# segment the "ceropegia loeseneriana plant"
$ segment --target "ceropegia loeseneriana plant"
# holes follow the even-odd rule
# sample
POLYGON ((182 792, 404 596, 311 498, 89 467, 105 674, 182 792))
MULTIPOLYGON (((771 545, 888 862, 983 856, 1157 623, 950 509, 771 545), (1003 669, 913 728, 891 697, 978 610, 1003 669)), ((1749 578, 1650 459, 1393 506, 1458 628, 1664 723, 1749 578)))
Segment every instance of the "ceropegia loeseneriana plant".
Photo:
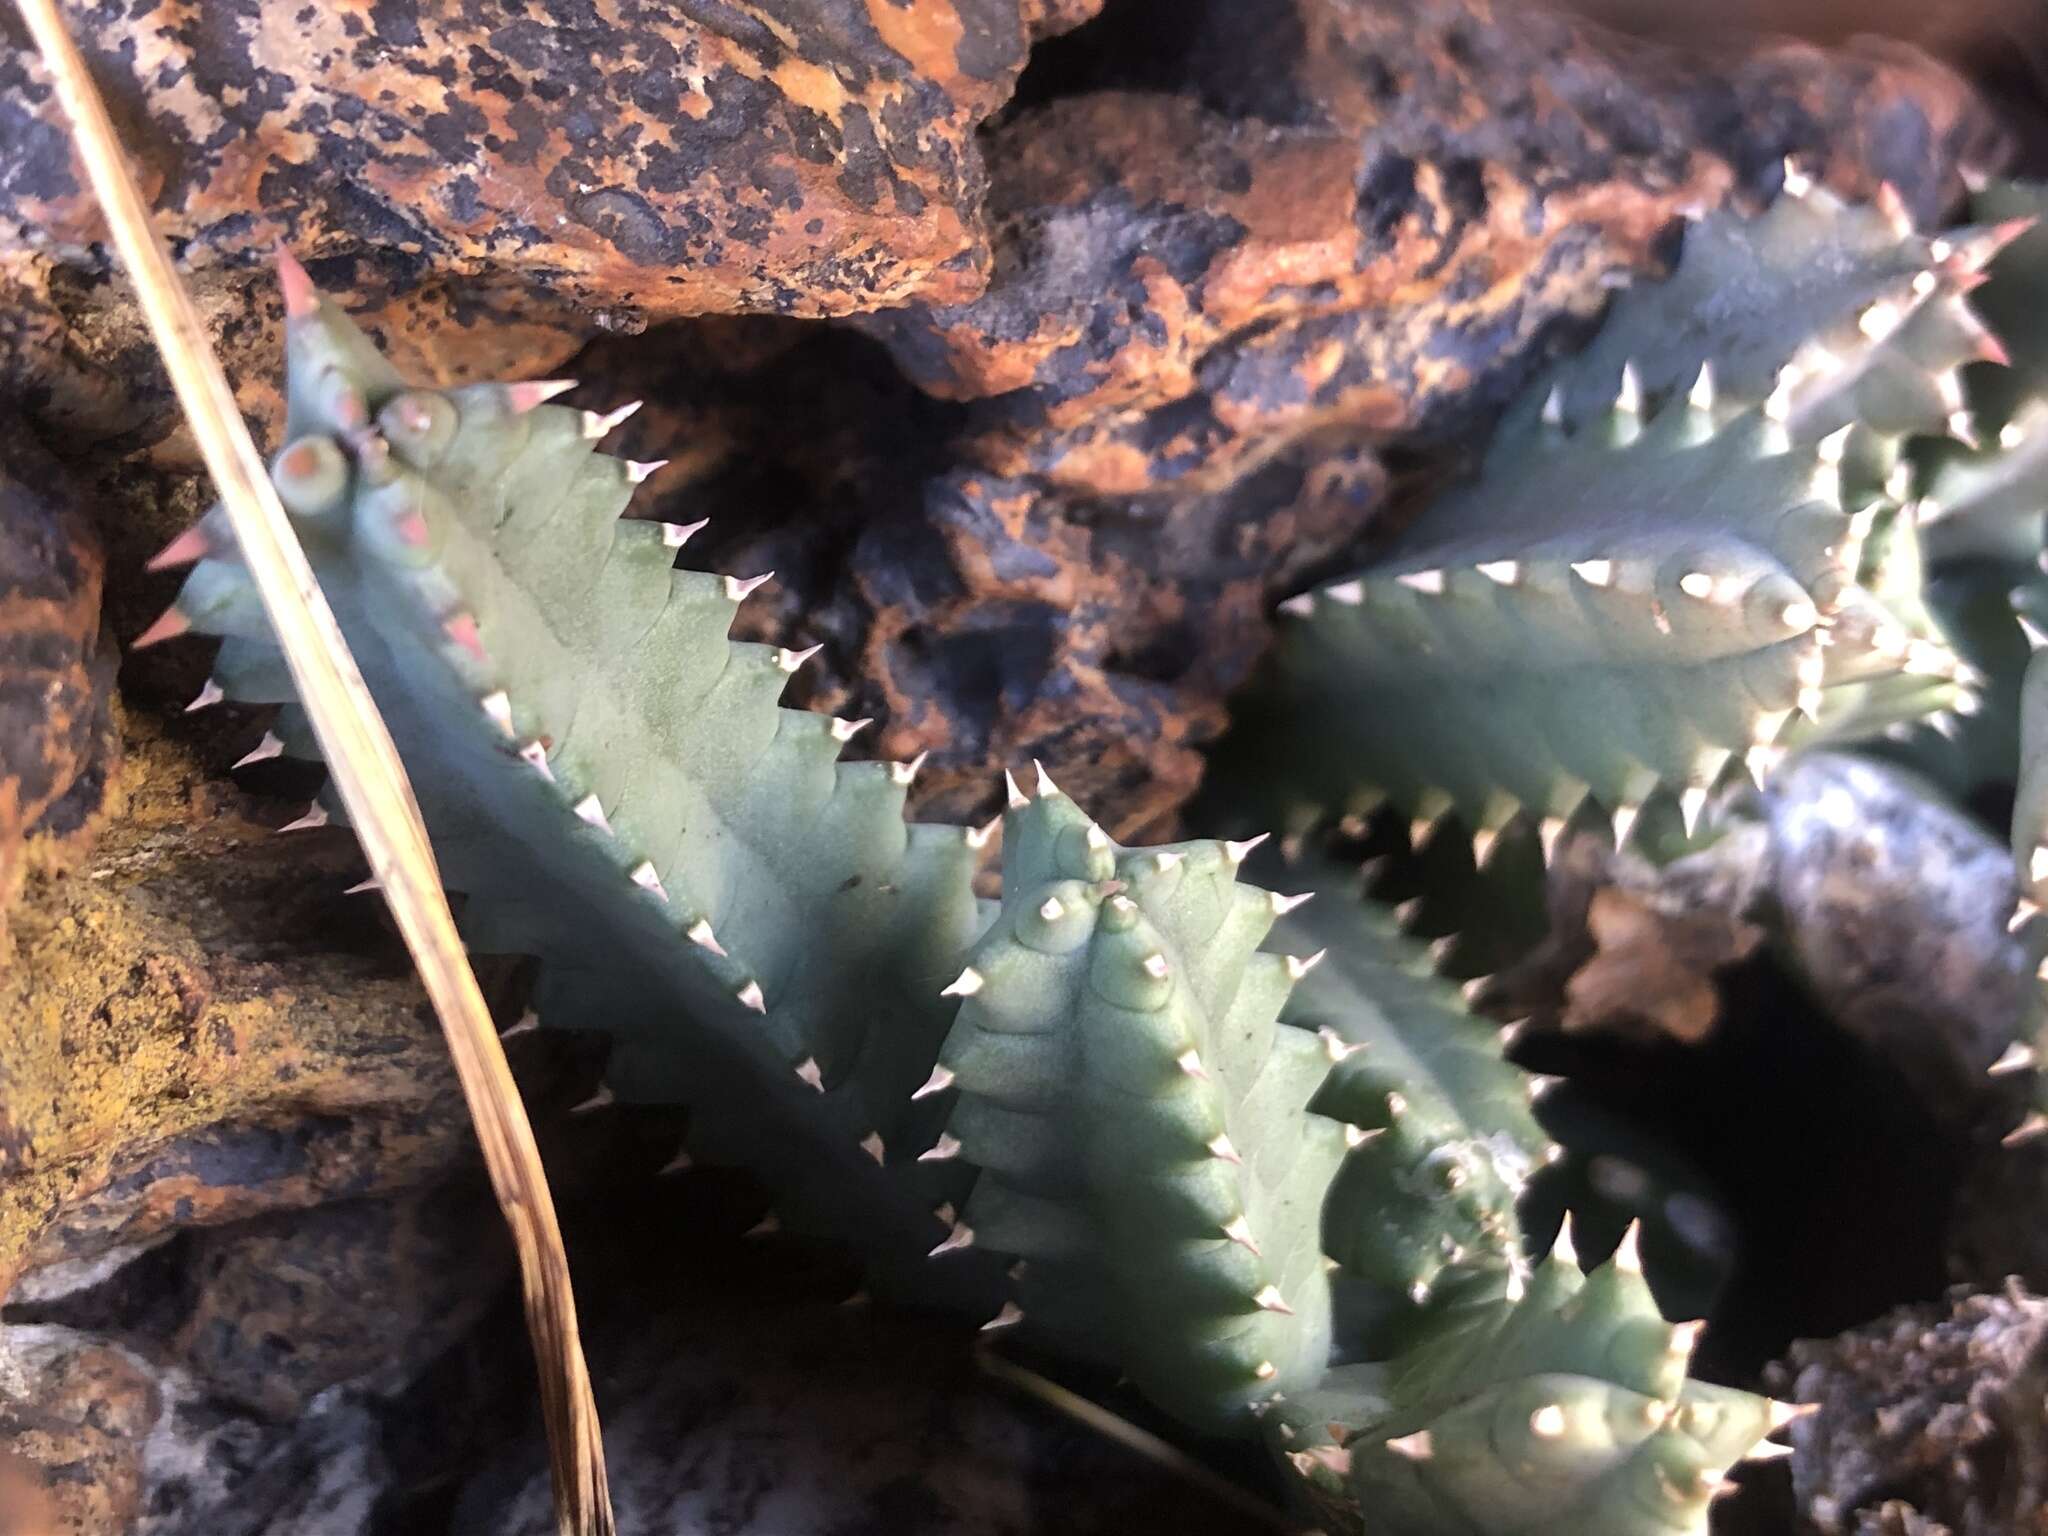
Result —
MULTIPOLYGON (((1573 1284, 1565 1257, 1529 1264, 1513 1207, 1550 1145, 1527 1112, 1531 1086, 1391 920, 1334 883, 1319 912, 1238 878, 1247 843, 1120 849, 1046 779, 1010 792, 1001 905, 976 901, 970 879, 991 832, 909 824, 902 805, 917 765, 840 762, 860 724, 781 708, 779 694, 805 654, 730 640, 731 614, 759 582, 673 568, 693 529, 620 516, 649 469, 597 451, 619 418, 550 404, 556 383, 415 390, 288 264, 288 430, 273 476, 405 760, 472 946, 541 960, 534 1007, 546 1024, 612 1034, 611 1093, 691 1106, 692 1154, 747 1162, 775 1187, 784 1224, 841 1236, 864 1256, 877 1289, 957 1306, 990 1326, 1021 1325, 1119 1362, 1156 1401, 1198 1429, 1261 1434, 1291 1458, 1313 1448, 1317 1486, 1340 1459, 1351 1510, 1433 1500, 1476 1531, 1521 1530, 1503 1511, 1522 1464, 1480 1444, 1471 1427, 1506 1412, 1554 1450, 1546 1505, 1616 1531, 1697 1530, 1716 1475, 1771 1422, 1767 1407, 1688 1384, 1664 1324, 1657 1381, 1629 1376, 1604 1342, 1649 1306, 1626 1267, 1573 1284), (1648 1467, 1693 1468, 1652 1513, 1635 1506, 1648 1467), (1642 1433, 1599 1430, 1598 1403, 1637 1412, 1642 1433), (1301 1405, 1341 1399, 1310 1447, 1301 1405)), ((312 750, 224 526, 211 516, 162 557, 194 567, 152 640, 189 630, 223 638, 201 699, 282 706, 255 757, 312 750)), ((1809 590, 1757 570, 1758 596, 1702 610, 1704 631, 1725 636, 1775 622, 1796 642, 1819 622, 1809 590)), ((1828 527, 1798 504, 1787 513, 1799 550, 1828 527)), ((1766 429, 1738 424, 1704 433, 1716 450, 1766 429)), ((1647 644, 1636 615, 1616 614, 1617 630, 1647 644)))

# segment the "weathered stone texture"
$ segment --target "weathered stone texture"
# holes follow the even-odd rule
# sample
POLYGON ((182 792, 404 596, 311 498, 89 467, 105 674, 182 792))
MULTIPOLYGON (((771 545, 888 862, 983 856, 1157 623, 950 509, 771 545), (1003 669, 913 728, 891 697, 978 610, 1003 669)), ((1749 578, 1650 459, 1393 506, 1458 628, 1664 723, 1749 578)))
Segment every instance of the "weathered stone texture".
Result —
POLYGON ((81 869, 67 876, 33 874, 0 965, 0 1295, 22 1269, 137 1243, 169 1230, 436 1178, 468 1152, 469 1132, 443 1044, 413 981, 389 952, 370 960, 336 952, 355 856, 345 836, 286 851, 165 742, 142 742, 122 786, 127 802, 81 869))
POLYGON ((82 828, 100 801, 113 758, 110 708, 113 656, 102 645, 100 607, 102 564, 99 550, 75 507, 65 476, 53 460, 17 437, 0 443, 0 923, 20 874, 21 841, 35 827, 59 836, 82 828))

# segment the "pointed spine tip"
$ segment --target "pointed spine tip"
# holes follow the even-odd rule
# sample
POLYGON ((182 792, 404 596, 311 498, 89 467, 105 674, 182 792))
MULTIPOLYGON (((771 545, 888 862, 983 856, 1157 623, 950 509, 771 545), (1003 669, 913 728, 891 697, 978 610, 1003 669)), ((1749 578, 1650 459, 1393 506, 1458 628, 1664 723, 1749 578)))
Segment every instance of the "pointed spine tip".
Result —
POLYGON ((497 728, 502 735, 509 739, 515 737, 513 725, 511 700, 505 690, 498 690, 484 696, 479 702, 483 713, 497 728))
POLYGON ((967 966, 947 987, 942 989, 939 995, 943 997, 971 997, 980 991, 984 984, 985 978, 971 966, 967 966))
POLYGON ((256 746, 232 764, 232 768, 238 769, 281 756, 284 742, 271 731, 266 731, 256 746))
POLYGON ((586 1099, 572 1107, 570 1113, 579 1115, 586 1114, 613 1105, 616 1101, 612 1090, 608 1084, 601 1083, 595 1092, 586 1099))
POLYGON ((212 553, 212 543, 203 526, 196 524, 178 535, 147 561, 146 570, 155 573, 194 563, 212 553))
POLYGON ((602 413, 586 410, 582 413, 582 435, 586 440, 595 441, 600 440, 642 408, 643 401, 633 400, 609 413, 602 413))
POLYGON ((1253 1297, 1254 1303, 1259 1309, 1283 1315, 1294 1315, 1294 1310, 1287 1302, 1283 1294, 1276 1285, 1268 1284, 1260 1289, 1253 1297))
POLYGON ((743 1007, 758 1014, 765 1014, 765 995, 758 980, 748 980, 735 994, 736 1001, 743 1007))
POLYGON ((506 387, 508 402, 514 414, 523 414, 577 387, 577 381, 565 379, 521 382, 506 387))
POLYGON ((191 620, 174 604, 130 643, 130 651, 139 651, 188 633, 191 628, 191 620))
POLYGON ((1424 595, 1440 595, 1445 591, 1446 583, 1444 571, 1433 568, 1396 574, 1394 579, 1399 584, 1424 595))
POLYGON ((1988 1075, 1999 1076, 2031 1070, 2038 1065, 2035 1050, 2021 1042, 2014 1040, 1987 1070, 1988 1075))
POLYGON ((744 579, 736 578, 729 575, 724 578, 723 585, 726 598, 736 604, 741 602, 773 577, 774 571, 768 571, 753 577, 744 579))
POLYGON ((1411 1461, 1428 1461, 1434 1456, 1433 1439, 1431 1431, 1424 1429, 1405 1436, 1389 1439, 1383 1443, 1386 1450, 1411 1461))
POLYGON ((913 1101, 925 1099, 951 1088, 957 1079, 955 1073, 942 1064, 936 1064, 923 1085, 914 1091, 910 1096, 913 1101))
POLYGON ((1306 956, 1289 955, 1285 957, 1285 970, 1290 981, 1297 982, 1301 980, 1323 961, 1327 954, 1327 950, 1323 949, 1306 956))
POLYGON ((474 615, 466 612, 460 612, 452 615, 443 621, 443 633, 449 641, 477 661, 483 661, 486 655, 481 639, 478 623, 474 615))
POLYGON ((629 877, 633 884, 664 902, 668 902, 668 896, 652 860, 642 860, 631 869, 629 877))
POLYGON ((296 819, 278 828, 280 833, 317 829, 328 825, 330 819, 325 807, 314 801, 306 812, 296 819))
POLYGON ((311 279, 304 267, 280 238, 273 247, 273 258, 276 265, 287 320, 299 320, 309 317, 319 309, 320 299, 311 279))
POLYGON ((533 740, 520 747, 517 753, 522 762, 549 782, 555 782, 548 760, 546 746, 539 740, 533 740))

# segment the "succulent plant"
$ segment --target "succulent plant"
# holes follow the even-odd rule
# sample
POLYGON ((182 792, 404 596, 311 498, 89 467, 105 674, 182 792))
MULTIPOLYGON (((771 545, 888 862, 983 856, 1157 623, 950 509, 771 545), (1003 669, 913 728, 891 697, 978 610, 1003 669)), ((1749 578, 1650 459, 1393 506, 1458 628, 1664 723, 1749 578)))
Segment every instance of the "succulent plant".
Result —
POLYGON ((1493 1276, 1464 1277, 1445 1290, 1396 1363, 1338 1367, 1319 1391, 1278 1408, 1277 1438, 1334 1525, 1402 1536, 1519 1536, 1568 1531, 1614 1536, 1669 1536, 1702 1531, 1727 1469, 1797 1413, 1783 1405, 1688 1378, 1687 1367, 1700 1325, 1666 1323, 1649 1297, 1631 1233, 1609 1262, 1584 1275, 1565 1235, 1525 1282, 1493 1276))
POLYGON ((1826 720, 1845 687, 1906 670, 1953 671, 1946 654, 1919 654, 1855 579, 1867 523, 1840 510, 1830 449, 1797 449, 1762 407, 1723 424, 1699 400, 1679 398, 1645 422, 1626 396, 1602 420, 1568 436, 1538 402, 1526 402, 1501 429, 1476 482, 1444 497, 1372 568, 1292 601, 1272 684, 1252 701, 1247 736, 1303 765, 1278 786, 1295 827, 1327 809, 1365 813, 1385 800, 1411 819, 1455 811, 1470 828, 1493 833, 1518 814, 1555 828, 1593 798, 1625 836, 1643 805, 1661 787, 1677 792, 1689 827, 1712 787, 1733 771, 1765 772, 1796 710, 1826 720))
POLYGON ((1290 599, 1272 673, 1246 696, 1225 780, 1295 830, 1385 806, 1424 822, 1451 812, 1488 843, 1515 817, 1539 827, 1545 847, 1591 800, 1625 841, 1653 796, 1676 799, 1682 847, 1711 791, 1741 777, 1760 778, 1786 750, 1818 741, 1857 740, 1972 705, 1977 674, 1952 653, 1927 605, 1916 521, 1900 512, 1909 474, 1899 455, 1913 433, 1971 431, 1960 367, 2005 356, 1967 299, 2018 227, 2010 220, 1937 238, 1914 234, 1897 206, 1850 208, 1788 168, 1785 193, 1757 220, 1720 213, 1691 225, 1674 275, 1623 294, 1589 347, 1542 377, 1508 413, 1472 479, 1440 495, 1365 569, 1290 599))
MULTIPOLYGON (((614 1095, 689 1104, 695 1154, 747 1161, 779 1192, 781 1221, 852 1243, 880 1288, 1110 1358, 1191 1429, 1263 1435, 1296 1471, 1306 1497, 1380 1530, 1697 1532, 1719 1475, 1774 1422, 1765 1402, 1685 1380, 1687 1330, 1660 1321, 1629 1256, 1581 1278, 1567 1251, 1530 1265, 1515 1208, 1531 1174, 1556 1152, 1528 1111, 1534 1086, 1349 871, 1312 866, 1314 891, 1287 896, 1240 879, 1252 842, 1121 849, 1041 773, 1009 791, 1000 904, 976 900, 972 880, 992 833, 904 820, 911 765, 839 761, 860 726, 778 705, 804 655, 729 639, 733 610, 761 583, 673 568, 693 529, 621 516, 648 469, 597 450, 619 418, 552 405, 560 383, 410 389, 287 261, 287 441, 272 465, 277 487, 402 755, 471 945, 541 960, 534 1009, 550 1025, 610 1032, 614 1095)), ((1553 569, 1530 554, 1526 584, 1479 572, 1498 604, 1486 621, 1594 659, 1589 633, 1623 648, 1602 697, 1626 708, 1641 678, 1679 681, 1635 563, 1660 582, 1676 560, 1745 587, 1684 616, 1710 675, 1757 679, 1755 702, 1699 713, 1672 691, 1634 715, 1649 760, 1705 723, 1748 739, 1811 683, 1812 630, 1842 597, 1827 542, 1849 526, 1760 413, 1719 424, 1683 408, 1603 445, 1528 421, 1506 439, 1557 490, 1590 473, 1654 489, 1688 453, 1689 485, 1736 529, 1674 537, 1642 520, 1606 519, 1604 556, 1553 536, 1564 605, 1599 619, 1587 632, 1551 612, 1553 569), (1612 560, 1608 583, 1572 566, 1612 560)), ((314 751, 230 537, 216 513, 159 557, 194 568, 147 642, 189 631, 223 637, 201 698, 283 706, 254 757, 314 751)), ((1546 766, 1503 774, 1532 805, 1580 759, 1556 750, 1546 766)), ((1582 765, 1599 791, 1637 783, 1626 752, 1602 749, 1582 765)), ((1466 597, 1466 571, 1440 592, 1392 583, 1418 600, 1466 597)), ((1489 776, 1474 754, 1460 790, 1489 776)))

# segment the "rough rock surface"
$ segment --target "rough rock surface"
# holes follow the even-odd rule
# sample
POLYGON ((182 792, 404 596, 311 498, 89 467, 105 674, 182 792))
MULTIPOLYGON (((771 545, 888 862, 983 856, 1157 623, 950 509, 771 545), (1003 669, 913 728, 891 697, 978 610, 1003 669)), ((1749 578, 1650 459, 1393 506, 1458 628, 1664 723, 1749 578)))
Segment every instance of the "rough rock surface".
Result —
POLYGON ((356 856, 344 835, 279 854, 229 791, 205 781, 191 761, 160 738, 138 743, 118 791, 126 801, 82 868, 69 875, 32 874, 0 970, 0 1295, 22 1269, 136 1244, 168 1229, 391 1188, 439 1174, 466 1154, 469 1132, 443 1044, 411 980, 338 893, 355 878, 356 856), (352 921, 361 947, 372 959, 337 952, 352 921))
POLYGON ((2019 1120, 2028 1090, 2023 1074, 1987 1072, 2014 1042, 2031 973, 2024 946, 2006 931, 2016 895, 2009 848, 1915 775, 1843 752, 1809 752, 1786 762, 1762 794, 1746 794, 1716 812, 1724 832, 1704 850, 1661 867, 1580 840, 1553 869, 1549 894, 1553 930, 1541 947, 1495 987, 1488 1007, 1558 1018, 1566 1029, 1632 1031, 1647 1022, 1675 1038, 1696 1042, 1715 1023, 1714 973, 1753 951, 1760 927, 1774 933, 1830 1023, 1894 1066, 1935 1118, 1961 1139, 1993 1143, 2019 1120))
POLYGON ((59 1328, 12 1328, 0 1331, 0 1530, 11 1536, 115 1536, 130 1529, 144 1507, 143 1439, 156 1419, 161 1402, 152 1372, 125 1351, 59 1328))
POLYGON ((1905 1536, 2010 1536, 2048 1530, 2048 1304, 2014 1284, 1999 1295, 1955 1291, 1946 1302, 1906 1308, 1837 1339, 1799 1343, 1776 1373, 1775 1392, 1818 1409, 1791 1426, 1793 1484, 1801 1514, 1824 1536, 1905 1536))
POLYGON ((173 1352, 214 1397, 275 1421, 294 1420, 323 1392, 342 1383, 395 1387, 474 1324, 489 1307, 509 1269, 510 1248, 500 1220, 480 1189, 467 1183, 382 1199, 336 1201, 306 1212, 282 1212, 194 1235, 188 1262, 195 1302, 177 1337, 173 1352))
MULTIPOLYGON (((1082 1428, 977 1376, 962 1342, 895 1319, 835 1308, 750 1312, 727 1302, 638 1323, 631 1331, 606 1326, 591 1342, 596 1391, 608 1408, 607 1444, 621 1529, 727 1531, 739 1536, 824 1536, 832 1531, 875 1530, 929 1536, 1024 1536, 1043 1531, 1221 1536, 1260 1528, 1255 1518, 1082 1428)), ((507 1445, 465 1495, 452 1526, 510 1536, 544 1536, 555 1529, 545 1478, 532 1476, 539 1450, 530 1430, 507 1445)))
MULTIPOLYGON (((672 6, 526 8, 493 0, 384 0, 305 9, 281 0, 233 0, 197 15, 184 6, 73 5, 69 13, 138 155, 167 234, 200 277, 203 303, 233 364, 265 348, 278 316, 251 288, 252 259, 282 237, 422 370, 443 378, 520 365, 544 372, 588 335, 686 314, 755 310, 819 316, 978 292, 990 261, 976 127, 1009 96, 1033 40, 1085 19, 1100 0, 785 0, 765 8, 696 0, 672 6)), ((147 353, 127 299, 105 281, 99 221, 36 58, 0 40, 0 374, 73 430, 161 434, 171 423, 147 353)))
POLYGON ((12 432, 0 441, 0 921, 21 875, 22 841, 32 829, 58 839, 84 828, 100 802, 115 758, 111 711, 112 653, 102 642, 100 599, 103 572, 100 552, 73 503, 66 477, 52 458, 12 432))
MULTIPOLYGON (((819 314, 972 291, 987 260, 973 129, 1008 97, 1034 38, 1074 24, 1097 8, 1086 0, 790 0, 760 9, 694 0, 672 7, 525 7, 453 0, 304 9, 264 0, 238 0, 196 19, 177 6, 70 8, 112 105, 135 131, 146 182, 188 260, 203 266, 291 240, 309 260, 373 257, 412 274, 506 274, 593 311, 621 307, 656 317, 744 308, 819 314)), ((75 254, 104 233, 37 61, 24 50, 0 58, 0 119, 15 150, 0 184, 0 224, 17 247, 75 254)))

